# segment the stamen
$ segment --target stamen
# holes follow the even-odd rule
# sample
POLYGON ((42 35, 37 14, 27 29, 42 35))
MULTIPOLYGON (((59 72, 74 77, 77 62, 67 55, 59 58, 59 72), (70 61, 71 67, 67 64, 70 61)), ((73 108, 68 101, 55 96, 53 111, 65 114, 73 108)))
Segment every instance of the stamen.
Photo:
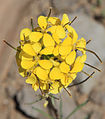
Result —
POLYGON ((50 7, 49 12, 47 16, 47 21, 49 17, 50 17, 52 8, 53 7, 50 7))
POLYGON ((79 85, 85 82, 90 78, 92 77, 95 72, 91 73, 93 74, 89 74, 91 75, 84 80, 78 83, 73 84, 67 87, 73 87, 77 85, 79 85))
POLYGON ((76 20, 77 16, 75 16, 72 21, 70 21, 63 26, 64 28, 68 23, 70 25, 76 20))
POLYGON ((89 52, 95 55, 102 64, 102 60, 100 58, 95 52, 85 48, 77 47, 76 48, 84 49, 84 50, 89 52))
POLYGON ((88 40, 86 43, 86 45, 90 43, 91 41, 92 40, 88 40))
POLYGON ((31 19, 31 23, 32 31, 34 31, 33 19, 32 17, 31 19))
POLYGON ((8 46, 17 51, 19 50, 13 46, 7 42, 8 41, 3 40, 8 46))
POLYGON ((97 70, 97 71, 101 72, 101 70, 96 67, 93 66, 87 63, 83 63, 86 65, 92 68, 97 70))

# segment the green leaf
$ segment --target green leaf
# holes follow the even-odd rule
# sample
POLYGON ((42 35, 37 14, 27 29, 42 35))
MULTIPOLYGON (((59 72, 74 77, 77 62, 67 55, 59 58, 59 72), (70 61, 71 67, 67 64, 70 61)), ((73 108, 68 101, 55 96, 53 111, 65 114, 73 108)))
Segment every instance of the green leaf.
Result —
POLYGON ((62 108, 62 99, 60 95, 60 100, 59 111, 60 119, 63 119, 63 115, 62 108))
POLYGON ((41 99, 36 100, 33 102, 25 103, 25 105, 31 105, 36 103, 42 100, 44 98, 39 98, 41 99))
POLYGON ((49 94, 48 94, 50 97, 55 99, 59 100, 59 98, 54 96, 55 95, 49 94))
POLYGON ((33 107, 31 108, 33 109, 40 113, 44 116, 50 119, 55 119, 47 113, 40 109, 33 107))
POLYGON ((89 100, 86 100, 86 101, 75 108, 65 119, 68 119, 76 112, 81 108, 87 104, 89 100))
POLYGON ((55 99, 51 97, 52 104, 55 106, 55 99))

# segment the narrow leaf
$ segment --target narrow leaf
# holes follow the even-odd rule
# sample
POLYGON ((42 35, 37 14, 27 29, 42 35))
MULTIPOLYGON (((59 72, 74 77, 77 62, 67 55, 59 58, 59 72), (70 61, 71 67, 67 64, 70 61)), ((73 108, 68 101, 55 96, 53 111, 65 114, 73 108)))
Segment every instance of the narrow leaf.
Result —
POLYGON ((79 110, 81 109, 79 108, 81 108, 87 104, 89 100, 86 100, 86 101, 75 108, 65 119, 69 119, 73 114, 79 110))
POLYGON ((33 107, 31 108, 33 109, 40 113, 44 116, 50 119, 55 119, 47 113, 40 109, 33 107))

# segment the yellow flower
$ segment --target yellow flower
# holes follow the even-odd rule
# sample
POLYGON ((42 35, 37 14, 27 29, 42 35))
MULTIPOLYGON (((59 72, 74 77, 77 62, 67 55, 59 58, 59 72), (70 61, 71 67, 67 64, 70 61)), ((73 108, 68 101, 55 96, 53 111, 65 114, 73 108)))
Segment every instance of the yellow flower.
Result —
POLYGON ((72 39, 72 44, 75 44, 78 38, 78 35, 73 27, 69 25, 66 26, 66 27, 69 33, 68 34, 72 39))
POLYGON ((68 87, 71 82, 76 78, 78 72, 81 72, 84 66, 84 62, 86 61, 86 50, 85 52, 86 44, 86 39, 82 38, 78 40, 78 35, 75 30, 70 24, 69 18, 68 18, 67 14, 63 14, 62 20, 56 17, 51 17, 39 16, 38 19, 38 27, 34 28, 33 31, 27 28, 23 29, 20 33, 20 46, 16 49, 18 49, 16 55, 16 60, 18 67, 19 72, 21 76, 26 77, 26 83, 31 84, 33 89, 36 91, 39 89, 43 95, 44 93, 45 95, 49 93, 56 94, 60 92, 63 87, 64 89, 68 87), (80 51, 82 55, 80 56, 77 55, 77 50, 79 50, 80 51))
POLYGON ((73 73, 81 72, 84 66, 84 62, 86 61, 86 54, 85 54, 81 56, 79 56, 77 57, 74 63, 73 67, 70 72, 73 73))
POLYGON ((80 51, 84 54, 87 52, 83 49, 86 48, 86 40, 83 38, 82 38, 80 39, 76 42, 76 49, 80 51))
POLYGON ((54 39, 50 36, 52 35, 46 34, 45 33, 43 39, 43 43, 45 47, 45 48, 41 50, 40 54, 49 55, 50 54, 54 54, 54 56, 56 56, 60 53, 58 52, 59 48, 59 45, 56 45, 54 39))
POLYGON ((56 94, 60 92, 63 87, 62 85, 61 87, 61 83, 57 81, 55 81, 55 82, 51 84, 49 92, 53 94, 56 94))
POLYGON ((35 73, 39 79, 43 80, 47 80, 48 79, 48 75, 49 71, 44 69, 40 67, 38 67, 35 69, 35 73))
POLYGON ((72 46, 72 38, 68 36, 66 36, 68 37, 64 39, 64 40, 60 45, 59 52, 61 56, 65 56, 66 57, 71 51, 73 47, 72 46))
POLYGON ((71 74, 67 74, 65 80, 61 80, 61 83, 66 87, 68 87, 76 77, 78 75, 75 73, 69 73, 71 74))
POLYGON ((47 27, 47 17, 43 16, 39 16, 38 18, 38 22, 39 26, 42 30, 45 30, 47 27))
POLYGON ((49 22, 51 26, 60 25, 61 23, 60 19, 56 17, 50 17, 48 18, 48 22, 49 22))
POLYGON ((29 69, 34 66, 37 62, 38 59, 37 54, 41 49, 41 46, 37 44, 33 44, 33 45, 27 43, 27 44, 24 45, 21 52, 20 52, 21 66, 23 69, 29 69), (34 46, 35 46, 35 47, 34 48, 34 46))
POLYGON ((72 65, 74 63, 76 56, 76 51, 74 50, 70 52, 65 59, 66 63, 70 65, 72 65))
POLYGON ((54 67, 51 71, 49 75, 52 80, 54 80, 65 79, 65 77, 63 73, 62 73, 58 67, 54 67))
POLYGON ((53 65, 51 61, 49 60, 39 60, 38 62, 41 67, 45 69, 51 69, 53 65))
POLYGON ((32 73, 31 76, 30 76, 26 79, 26 83, 31 84, 33 84, 37 83, 37 79, 35 75, 32 73))
POLYGON ((59 67, 61 71, 61 72, 66 73, 68 73, 70 70, 70 66, 68 65, 64 62, 62 62, 59 67))
POLYGON ((65 38, 66 34, 65 30, 65 26, 68 22, 69 24, 69 19, 67 14, 63 14, 62 21, 61 20, 61 25, 57 25, 56 32, 56 33, 58 36, 58 37, 62 39, 65 38))
POLYGON ((81 39, 77 40, 78 38, 78 36, 76 32, 72 26, 68 25, 66 27, 69 33, 68 32, 68 37, 71 37, 72 38, 71 45, 75 51, 76 49, 80 51, 81 51, 84 55, 86 51, 83 49, 86 48, 86 40, 82 37, 81 39))
MULTIPOLYGON (((54 38, 55 36, 61 39, 65 38, 66 34, 65 29, 65 23, 66 25, 69 21, 69 19, 67 15, 68 14, 63 14, 63 17, 61 22, 60 19, 53 17, 51 17, 47 20, 53 25, 55 25, 48 29, 52 34, 54 38)), ((60 42, 60 41, 59 40, 59 42, 60 42)))
POLYGON ((26 40, 29 39, 29 36, 32 31, 28 28, 25 28, 21 30, 20 35, 20 40, 24 41, 26 38, 26 40))

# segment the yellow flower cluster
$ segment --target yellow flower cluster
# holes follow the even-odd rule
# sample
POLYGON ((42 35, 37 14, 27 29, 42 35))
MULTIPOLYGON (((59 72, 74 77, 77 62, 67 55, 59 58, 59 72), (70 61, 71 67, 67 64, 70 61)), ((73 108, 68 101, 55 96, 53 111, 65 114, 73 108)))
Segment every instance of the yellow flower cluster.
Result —
POLYGON ((86 47, 86 39, 82 38, 78 40, 78 36, 74 28, 70 25, 71 21, 69 21, 67 14, 63 14, 62 20, 56 17, 51 17, 39 16, 38 19, 38 27, 34 28, 34 30, 28 29, 30 28, 25 28, 21 31, 20 36, 20 46, 17 48, 16 59, 20 75, 27 78, 25 83, 28 83, 32 85, 32 87, 35 91, 39 89, 40 89, 43 94, 47 94, 49 93, 56 94, 60 92, 62 88, 66 88, 76 77, 78 72, 81 72, 84 66, 84 62, 86 61, 86 51, 84 50, 86 47), (76 54, 78 50, 80 55, 80 56, 76 54))

